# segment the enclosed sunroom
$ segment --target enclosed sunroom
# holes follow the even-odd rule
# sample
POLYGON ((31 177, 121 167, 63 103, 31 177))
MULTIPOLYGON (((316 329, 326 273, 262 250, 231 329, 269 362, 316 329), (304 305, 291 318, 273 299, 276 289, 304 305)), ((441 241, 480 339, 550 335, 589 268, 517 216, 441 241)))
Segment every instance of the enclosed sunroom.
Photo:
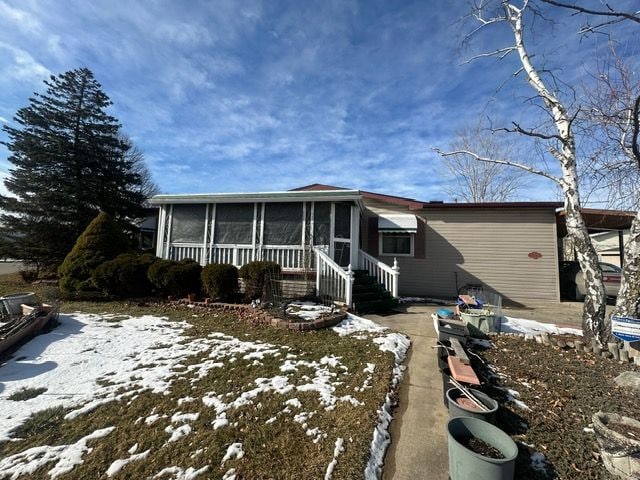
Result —
POLYGON ((387 290, 397 295, 397 271, 360 250, 360 225, 363 208, 361 191, 353 190, 328 190, 324 191, 288 191, 284 192, 165 195, 154 196, 149 203, 159 207, 157 253, 159 257, 175 260, 190 258, 204 265, 211 263, 226 263, 240 267, 251 261, 264 260, 277 262, 286 274, 310 272, 315 273, 317 290, 350 304, 354 269, 365 269, 376 277, 387 290))

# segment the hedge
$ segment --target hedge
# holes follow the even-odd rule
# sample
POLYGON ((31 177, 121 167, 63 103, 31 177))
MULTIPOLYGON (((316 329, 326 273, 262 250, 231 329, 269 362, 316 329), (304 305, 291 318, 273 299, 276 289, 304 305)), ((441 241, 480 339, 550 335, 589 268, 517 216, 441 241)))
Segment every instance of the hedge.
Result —
POLYGON ((112 260, 105 262, 96 268, 92 275, 92 279, 95 286, 104 293, 108 295, 124 298, 137 298, 151 295, 153 286, 149 280, 147 274, 150 266, 157 260, 155 256, 150 254, 139 255, 129 254, 122 254, 112 260))
POLYGON ((117 256, 130 250, 130 241, 111 216, 102 211, 87 227, 77 240, 74 246, 58 269, 60 277, 59 287, 63 295, 69 297, 85 292, 95 291, 95 287, 91 279, 94 270, 105 261, 113 259, 117 256))
POLYGON ((279 277, 281 273, 281 269, 280 265, 274 262, 264 261, 254 261, 246 264, 240 268, 239 272, 240 276, 243 280, 245 292, 245 296, 250 300, 258 299, 262 297, 265 292, 266 283, 270 277, 279 277))
POLYGON ((191 259, 186 259, 177 261, 158 259, 149 267, 148 274, 148 279, 160 293, 178 298, 182 298, 192 293, 199 294, 201 291, 201 274, 202 268, 198 263, 191 259))
POLYGON ((239 290, 238 281, 239 277, 238 270, 235 266, 228 264, 209 264, 204 267, 201 274, 202 286, 205 293, 211 298, 215 300, 226 301, 234 301, 239 290))

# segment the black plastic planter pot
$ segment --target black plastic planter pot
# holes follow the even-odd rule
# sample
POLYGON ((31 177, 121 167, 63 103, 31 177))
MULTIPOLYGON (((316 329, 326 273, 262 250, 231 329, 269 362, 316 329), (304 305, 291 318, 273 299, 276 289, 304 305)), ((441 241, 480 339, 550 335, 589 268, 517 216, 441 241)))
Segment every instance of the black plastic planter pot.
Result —
POLYGON ((515 461, 518 453, 517 445, 506 433, 488 422, 476 418, 466 417, 459 417, 449 420, 447 426, 448 435, 449 475, 451 480, 514 480, 515 461), (500 459, 491 458, 474 452, 466 447, 460 442, 473 437, 481 440, 499 451, 504 458, 500 459))
POLYGON ((482 392, 474 389, 467 389, 472 394, 483 404, 490 410, 486 411, 482 411, 478 409, 469 409, 457 403, 458 399, 464 396, 458 388, 452 388, 446 391, 446 395, 448 402, 449 414, 449 418, 464 417, 468 417, 481 419, 493 424, 498 407, 498 402, 482 392))

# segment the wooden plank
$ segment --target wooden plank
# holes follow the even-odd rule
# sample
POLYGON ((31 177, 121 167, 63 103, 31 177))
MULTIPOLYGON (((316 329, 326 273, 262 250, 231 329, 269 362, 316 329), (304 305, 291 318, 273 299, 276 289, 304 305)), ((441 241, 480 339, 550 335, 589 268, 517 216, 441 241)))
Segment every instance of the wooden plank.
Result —
POLYGON ((459 299, 462 301, 467 305, 472 306, 476 306, 477 304, 475 299, 468 295, 459 295, 459 299))
POLYGON ((450 341, 452 349, 454 349, 455 355, 462 363, 466 365, 470 365, 470 360, 466 352, 458 339, 454 337, 451 337, 450 341))
POLYGON ((458 358, 450 355, 447 359, 451 375, 454 379, 460 382, 475 385, 480 385, 480 382, 472 367, 468 365, 463 364, 458 358))

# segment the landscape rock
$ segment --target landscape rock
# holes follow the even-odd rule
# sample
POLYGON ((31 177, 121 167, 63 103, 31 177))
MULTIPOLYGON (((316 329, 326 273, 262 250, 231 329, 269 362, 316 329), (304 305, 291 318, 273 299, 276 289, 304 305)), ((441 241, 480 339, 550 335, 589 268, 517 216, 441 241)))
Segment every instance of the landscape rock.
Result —
POLYGON ((618 386, 625 388, 629 388, 638 392, 640 392, 640 372, 629 371, 621 373, 614 381, 618 386))

